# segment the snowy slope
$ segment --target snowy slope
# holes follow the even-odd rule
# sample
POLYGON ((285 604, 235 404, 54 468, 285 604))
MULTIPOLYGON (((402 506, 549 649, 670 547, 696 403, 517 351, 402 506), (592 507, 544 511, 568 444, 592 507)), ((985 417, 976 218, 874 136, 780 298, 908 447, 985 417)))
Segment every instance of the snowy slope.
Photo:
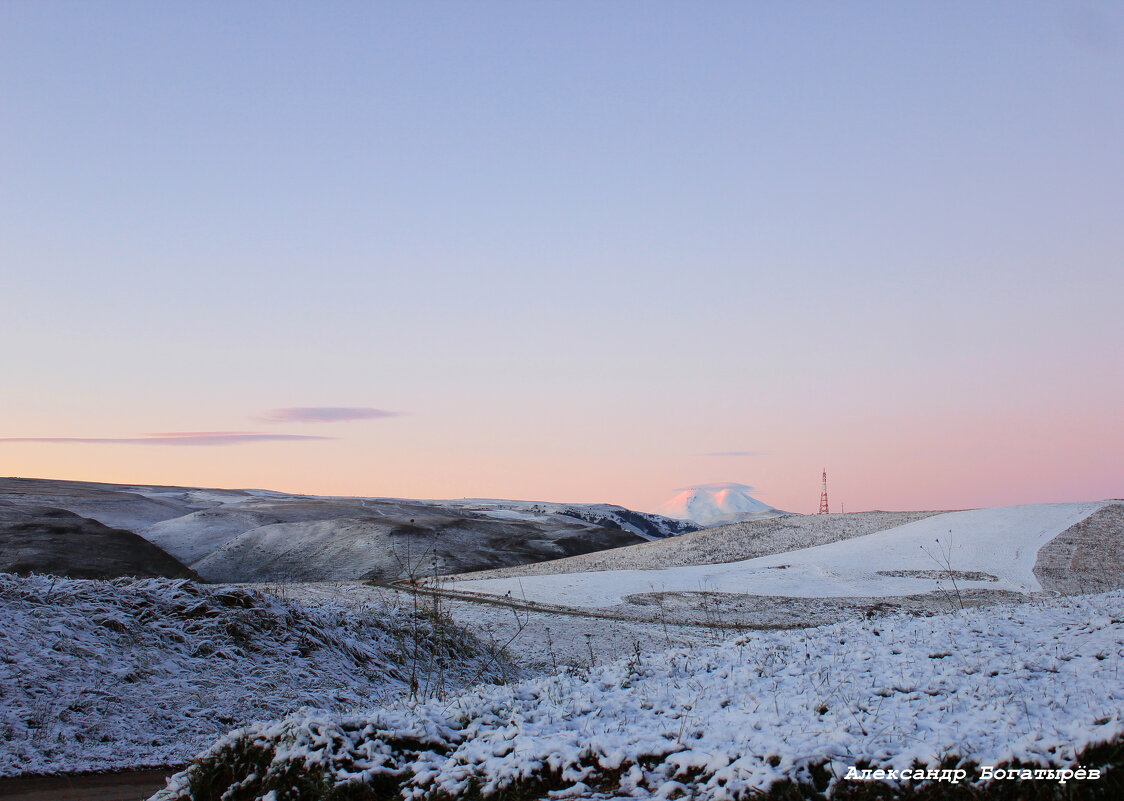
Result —
POLYGON ((383 601, 369 599, 359 611, 333 605, 289 603, 264 593, 164 579, 99 581, 0 575, 0 775, 155 766, 183 763, 208 742, 231 727, 312 707, 345 714, 402 695, 408 685, 413 664, 420 664, 421 683, 438 674, 425 666, 440 664, 446 689, 462 688, 472 680, 493 680, 502 666, 473 637, 451 627, 441 627, 436 638, 431 620, 383 601))
POLYGON ((501 519, 420 504, 404 515, 400 510, 384 514, 373 504, 360 512, 362 516, 290 521, 255 527, 236 536, 192 566, 205 580, 222 582, 356 580, 395 580, 417 575, 459 573, 555 558, 644 542, 640 537, 616 528, 607 528, 560 517, 541 521, 501 519))
POLYGON ((416 568, 415 551, 432 547, 438 550, 440 572, 464 572, 553 559, 668 537, 698 529, 698 525, 607 504, 573 504, 479 499, 433 500, 295 495, 264 490, 231 490, 131 485, 115 485, 33 479, 0 479, 0 504, 49 506, 75 511, 91 519, 133 531, 199 572, 208 581, 302 580, 396 578, 416 568))
POLYGON ((948 568, 961 574, 982 573, 987 577, 959 577, 957 583, 960 588, 979 588, 1031 592, 1041 589, 1033 573, 1037 551, 1060 533, 1105 506, 1104 502, 1018 506, 945 513, 868 535, 809 548, 725 564, 683 566, 657 570, 622 570, 452 582, 449 589, 502 595, 509 592, 533 601, 582 607, 601 607, 617 605, 629 594, 657 591, 707 591, 797 597, 848 597, 926 594, 948 584, 948 568))
POLYGON ((164 548, 188 565, 198 563, 246 531, 282 521, 277 515, 255 510, 241 511, 225 507, 218 509, 205 509, 157 523, 140 531, 146 540, 164 548))
POLYGON ((752 497, 750 493, 753 488, 737 483, 725 482, 723 483, 701 484, 685 488, 674 497, 663 504, 657 510, 660 515, 680 520, 689 520, 704 526, 712 526, 759 518, 783 513, 752 497))
POLYGON ((862 757, 883 769, 913 769, 915 760, 932 768, 950 753, 993 766, 1014 758, 1042 765, 1071 765, 1080 749, 1124 734, 1124 683, 1117 667, 1124 654, 1124 593, 1113 593, 947 615, 855 621, 798 632, 756 632, 739 644, 669 652, 616 663, 582 676, 564 675, 467 693, 454 701, 349 718, 297 717, 228 734, 188 771, 177 775, 153 801, 188 801, 193 772, 203 786, 251 745, 269 749, 264 766, 240 767, 222 777, 215 796, 233 781, 243 780, 238 799, 277 799, 300 779, 317 788, 321 768, 328 784, 383 781, 378 797, 433 798, 672 798, 683 796, 708 801, 746 798, 782 779, 811 781, 810 766, 826 762, 833 785, 862 757))
POLYGON ((479 512, 485 515, 503 519, 512 519, 546 521, 554 519, 567 519, 620 530, 635 534, 647 540, 661 539, 700 529, 699 525, 692 521, 667 515, 638 512, 620 506, 608 504, 570 504, 546 502, 488 499, 459 499, 424 502, 443 507, 479 512))
POLYGON ((198 504, 189 499, 187 490, 180 488, 161 488, 164 492, 147 495, 130 486, 42 479, 14 478, 0 478, 0 500, 17 505, 43 506, 63 509, 97 521, 112 528, 119 528, 139 533, 141 529, 160 521, 177 517, 214 503, 198 504))

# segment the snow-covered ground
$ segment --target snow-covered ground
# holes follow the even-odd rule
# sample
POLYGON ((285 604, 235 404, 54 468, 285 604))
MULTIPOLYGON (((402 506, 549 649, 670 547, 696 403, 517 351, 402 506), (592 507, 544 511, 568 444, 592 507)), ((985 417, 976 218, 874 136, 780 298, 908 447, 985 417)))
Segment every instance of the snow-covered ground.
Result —
MULTIPOLYGON (((281 598, 250 590, 163 580, 103 582, 0 576, 0 775, 176 764, 236 725, 298 713, 285 723, 255 724, 251 729, 266 740, 285 730, 294 738, 277 759, 312 751, 313 764, 331 748, 358 758, 340 777, 377 758, 371 721, 382 721, 384 734, 423 731, 449 753, 383 751, 416 786, 457 788, 474 777, 484 784, 555 767, 549 782, 583 795, 602 778, 609 793, 670 793, 676 781, 715 799, 732 788, 763 787, 778 776, 800 777, 808 764, 827 758, 840 765, 857 755, 892 765, 932 760, 943 747, 980 759, 1069 759, 1078 746, 1121 733, 1124 593, 1061 599, 933 617, 890 616, 869 597, 907 596, 924 600, 941 582, 965 592, 1036 592, 1036 556, 1063 531, 1080 532, 1059 557, 1070 568, 1087 541, 1120 537, 1119 503, 1045 505, 948 513, 883 513, 781 518, 704 531, 542 565, 543 571, 596 562, 601 571, 450 582, 453 589, 481 589, 570 608, 526 610, 449 598, 440 601, 461 627, 445 626, 436 645, 429 616, 414 617, 410 594, 355 582, 274 585, 281 598), (847 619, 834 626, 788 632, 729 630, 709 625, 757 625, 732 619, 701 591, 763 605, 791 624, 847 619), (566 671, 560 676, 530 680, 513 689, 472 688, 439 704, 404 704, 414 664, 429 681, 420 694, 453 692, 484 679, 566 671), (853 604, 826 617, 807 615, 803 604, 853 604), (605 608, 633 596, 631 620, 605 608), (708 614, 673 614, 676 603, 697 606, 708 614), (493 660, 503 646, 521 669, 493 660), (731 553, 768 555, 715 565, 731 553), (776 549, 810 541, 818 545, 780 554, 776 549), (616 564, 674 567, 620 570, 616 564)), ((470 510, 504 517, 540 511, 494 507, 470 510)))
POLYGON ((369 497, 302 496, 263 490, 224 490, 200 488, 101 484, 43 479, 0 478, 0 504, 57 508, 138 534, 211 582, 356 580, 405 578, 410 573, 456 573, 559 558, 570 555, 670 537, 699 529, 699 525, 608 504, 573 504, 485 499, 421 500, 369 497), (416 562, 415 555, 430 548, 437 558, 416 562))
POLYGON ((880 531, 930 516, 940 512, 867 512, 827 515, 783 515, 698 530, 675 537, 547 561, 474 572, 470 579, 499 578, 557 573, 572 573, 606 570, 650 570, 676 566, 727 563, 839 541, 880 531))
POLYGON ((940 514, 868 535, 789 552, 719 565, 688 565, 656 570, 623 570, 454 581, 447 585, 451 590, 522 598, 541 603, 582 607, 611 607, 622 603, 628 595, 656 592, 708 592, 812 598, 902 596, 930 593, 948 585, 953 577, 959 589, 1003 590, 1028 593, 1041 589, 1033 571, 1038 550, 1059 534, 1107 504, 1097 503, 1045 504, 972 510, 940 514))
MULTIPOLYGON (((471 632, 489 648, 510 654, 512 661, 535 673, 550 673, 565 668, 588 668, 634 655, 654 653, 676 647, 690 648, 713 644, 740 636, 740 631, 691 624, 679 625, 669 621, 642 620, 555 613, 541 610, 516 609, 454 598, 441 597, 441 609, 461 628, 471 632)), ((315 604, 322 601, 362 609, 373 598, 381 598, 393 590, 355 582, 317 582, 286 585, 285 591, 296 600, 315 604)), ((428 606, 428 599, 423 591, 420 601, 428 606)))
POLYGON ((395 603, 396 595, 366 594, 361 604, 294 603, 266 593, 165 579, 96 581, 0 573, 0 775, 179 765, 223 732, 251 721, 275 718, 308 706, 341 714, 393 703, 408 695, 412 677, 421 696, 462 689, 472 681, 494 680, 513 669, 465 632, 439 624, 395 603))
POLYGON ((910 770, 916 762, 931 766, 954 754, 989 766, 1015 759, 1046 765, 1070 764, 1083 747, 1124 735, 1124 683, 1119 671, 1124 652, 1124 592, 1115 592, 934 616, 858 620, 804 631, 755 632, 740 642, 624 660, 581 674, 572 673, 470 692, 452 700, 352 717, 298 716, 233 732, 213 745, 209 754, 153 798, 162 801, 190 800, 190 778, 255 747, 268 749, 265 762, 241 768, 229 781, 242 781, 239 798, 267 799, 300 781, 336 783, 382 781, 407 798, 436 792, 487 797, 514 790, 515 797, 588 797, 596 790, 617 796, 727 799, 768 787, 779 779, 810 780, 808 767, 826 761, 838 782, 860 758, 881 769, 910 770))
POLYGON ((677 518, 661 514, 639 512, 611 504, 571 504, 552 502, 465 498, 455 499, 418 501, 418 503, 444 508, 475 512, 497 519, 533 521, 547 521, 553 519, 569 519, 627 531, 650 541, 662 539, 698 529, 699 525, 685 518, 677 518))

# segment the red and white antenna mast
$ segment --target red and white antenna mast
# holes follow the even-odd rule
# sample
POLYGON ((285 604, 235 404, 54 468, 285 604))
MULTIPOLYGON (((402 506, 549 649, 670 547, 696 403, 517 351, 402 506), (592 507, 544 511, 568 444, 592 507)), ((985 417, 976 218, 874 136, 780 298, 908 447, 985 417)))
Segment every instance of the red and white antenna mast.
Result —
POLYGON ((819 514, 829 514, 826 468, 825 467, 822 477, 822 486, 819 509, 819 514))

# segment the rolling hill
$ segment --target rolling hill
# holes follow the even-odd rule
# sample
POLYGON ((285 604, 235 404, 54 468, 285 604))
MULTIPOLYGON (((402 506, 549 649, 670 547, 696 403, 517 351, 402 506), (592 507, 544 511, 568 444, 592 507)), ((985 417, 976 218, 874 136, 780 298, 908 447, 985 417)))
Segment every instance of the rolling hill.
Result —
POLYGON ((0 572, 24 574, 44 573, 75 578, 113 578, 126 576, 145 577, 199 578, 194 572, 160 548, 132 532, 114 528, 65 510, 46 506, 16 505, 0 501, 0 572))
POLYGON ((645 542, 696 530, 698 525, 605 504, 568 504, 478 499, 442 500, 305 496, 262 490, 230 490, 0 478, 0 500, 14 508, 51 507, 70 511, 105 525, 133 532, 192 568, 205 580, 224 582, 363 579, 390 580, 413 576, 465 572, 542 561, 645 542))

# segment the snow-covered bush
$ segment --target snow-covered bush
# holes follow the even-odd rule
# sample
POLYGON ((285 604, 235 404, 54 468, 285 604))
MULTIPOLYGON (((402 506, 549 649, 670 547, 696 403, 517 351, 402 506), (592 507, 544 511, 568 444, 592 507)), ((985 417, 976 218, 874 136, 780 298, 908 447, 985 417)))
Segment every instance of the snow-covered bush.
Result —
POLYGON ((435 696, 475 681, 495 680, 512 669, 470 635, 433 616, 387 603, 371 603, 358 610, 327 604, 297 604, 263 592, 164 579, 98 581, 0 573, 0 774, 182 764, 217 735, 250 721, 276 718, 306 708, 347 713, 393 703, 404 696, 435 696))

